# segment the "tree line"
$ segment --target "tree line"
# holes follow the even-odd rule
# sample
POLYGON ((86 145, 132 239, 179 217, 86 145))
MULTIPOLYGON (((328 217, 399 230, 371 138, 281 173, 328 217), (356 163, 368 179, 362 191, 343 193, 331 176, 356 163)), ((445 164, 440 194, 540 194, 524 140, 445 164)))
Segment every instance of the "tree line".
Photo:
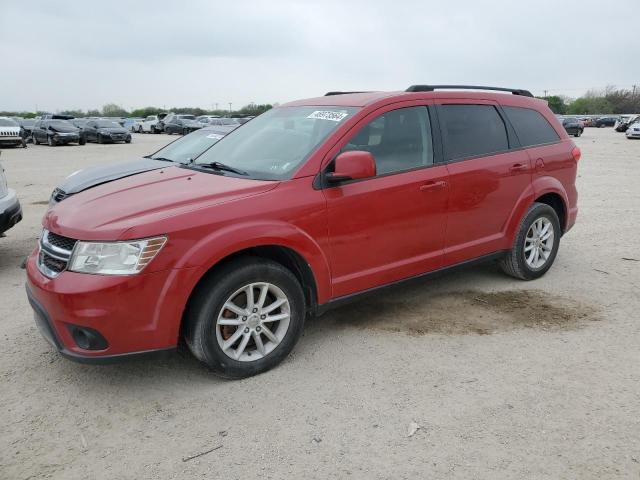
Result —
MULTIPOLYGON (((182 107, 165 109, 151 106, 129 111, 114 103, 104 105, 101 109, 79 110, 65 110, 57 112, 59 114, 72 116, 77 118, 88 117, 145 117, 162 113, 172 112, 178 114, 211 115, 224 116, 233 115, 238 116, 258 115, 272 108, 272 104, 248 104, 237 110, 232 111, 221 109, 214 109, 212 110, 195 107, 182 107)), ((0 116, 15 116, 25 118, 33 118, 49 112, 9 111, 0 111, 0 116)))
POLYGON ((627 114, 640 113, 640 88, 626 89, 618 89, 610 85, 604 89, 598 90, 589 90, 581 97, 574 99, 564 96, 558 96, 538 97, 547 101, 552 111, 557 114, 586 115, 611 114, 627 114))

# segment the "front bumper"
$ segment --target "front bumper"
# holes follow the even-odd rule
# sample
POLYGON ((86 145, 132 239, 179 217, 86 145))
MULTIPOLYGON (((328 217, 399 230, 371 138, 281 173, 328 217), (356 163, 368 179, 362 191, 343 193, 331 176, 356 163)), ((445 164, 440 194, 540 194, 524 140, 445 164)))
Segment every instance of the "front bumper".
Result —
POLYGON ((0 235, 22 220, 22 211, 21 206, 14 190, 9 189, 7 195, 0 199, 0 235))
POLYGON ((633 129, 628 129, 626 132, 627 139, 628 138, 640 138, 640 130, 636 130, 635 128, 633 129))
POLYGON ((53 137, 57 143, 61 144, 72 143, 78 143, 80 139, 80 135, 62 135, 58 134, 53 137))
POLYGON ((18 135, 14 136, 0 136, 0 144, 7 144, 16 145, 21 144, 23 140, 22 136, 18 135))
POLYGON ((61 354, 70 359, 87 363, 107 363, 124 359, 173 350, 177 347, 180 323, 188 295, 179 290, 179 285, 190 284, 194 269, 180 269, 128 276, 107 276, 83 274, 65 271, 55 278, 47 278, 36 268, 37 249, 27 260, 27 294, 35 316, 37 324, 43 335, 61 354), (97 332, 105 342, 105 347, 100 350, 81 348, 73 331, 85 328, 97 332))

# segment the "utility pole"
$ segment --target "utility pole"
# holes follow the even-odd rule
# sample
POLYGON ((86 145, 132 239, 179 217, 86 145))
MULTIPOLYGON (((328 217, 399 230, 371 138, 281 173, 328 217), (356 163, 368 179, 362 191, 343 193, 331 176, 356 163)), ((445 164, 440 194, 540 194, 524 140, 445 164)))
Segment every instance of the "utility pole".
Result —
POLYGON ((217 112, 218 108, 218 104, 216 101, 215 105, 215 109, 217 112))
POLYGON ((636 93, 636 89, 637 85, 632 85, 632 94, 634 97, 636 93))
POLYGON ((232 102, 229 102, 229 111, 231 114, 232 108, 232 102))
POLYGON ((546 90, 544 90, 544 98, 547 98, 548 94, 547 96, 548 91, 546 90))

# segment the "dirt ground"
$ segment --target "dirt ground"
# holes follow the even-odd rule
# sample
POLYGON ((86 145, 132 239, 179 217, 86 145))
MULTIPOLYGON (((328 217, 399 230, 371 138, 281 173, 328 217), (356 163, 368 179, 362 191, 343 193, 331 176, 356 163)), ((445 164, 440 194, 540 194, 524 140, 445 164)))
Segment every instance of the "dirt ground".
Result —
POLYGON ((280 367, 260 376, 240 381, 223 381, 186 356, 108 366, 82 366, 61 358, 37 332, 24 291, 25 275, 19 264, 35 245, 46 203, 53 186, 71 172, 87 166, 123 160, 151 152, 170 139, 165 136, 135 135, 132 145, 94 145, 51 148, 44 146, 4 150, 1 158, 12 187, 18 190, 26 218, 0 241, 0 479, 70 479, 299 478, 578 479, 640 478, 640 187, 640 141, 631 141, 610 129, 588 129, 576 142, 584 152, 579 171, 580 211, 577 225, 563 239, 555 265, 544 278, 528 283, 509 279, 492 264, 466 269, 409 287, 397 288, 335 311, 309 323, 295 351, 280 367))

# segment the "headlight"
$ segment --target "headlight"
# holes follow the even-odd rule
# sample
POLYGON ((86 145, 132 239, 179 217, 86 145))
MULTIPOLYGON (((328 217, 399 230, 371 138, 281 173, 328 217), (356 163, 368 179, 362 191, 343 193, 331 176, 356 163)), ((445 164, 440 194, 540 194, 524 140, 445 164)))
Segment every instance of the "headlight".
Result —
POLYGON ((131 275, 139 273, 151 262, 163 247, 167 239, 165 236, 147 239, 121 242, 90 242, 78 241, 74 249, 69 265, 69 270, 73 272, 107 275, 131 275))

